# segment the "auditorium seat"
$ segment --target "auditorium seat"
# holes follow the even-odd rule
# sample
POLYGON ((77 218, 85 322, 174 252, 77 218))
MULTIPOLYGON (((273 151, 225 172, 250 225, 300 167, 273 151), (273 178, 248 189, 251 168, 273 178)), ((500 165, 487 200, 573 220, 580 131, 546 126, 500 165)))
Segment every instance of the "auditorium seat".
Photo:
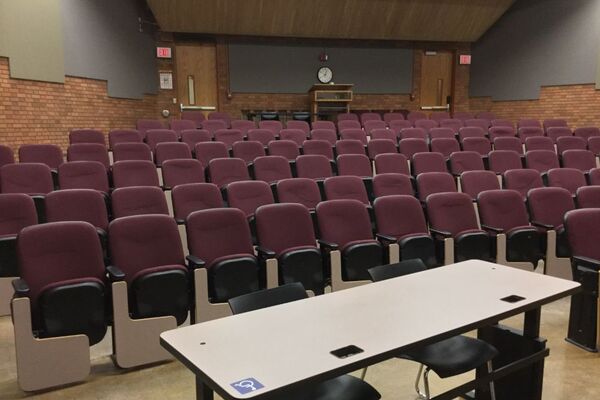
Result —
POLYGON ((205 173, 201 162, 195 159, 171 159, 163 162, 162 167, 163 186, 165 190, 171 190, 178 185, 192 183, 201 183, 205 182, 205 173))
POLYGON ((443 172, 430 172, 419 174, 416 178, 417 195, 420 201, 424 203, 430 194, 448 192, 457 192, 456 183, 455 179, 453 178, 451 174, 443 172))
POLYGON ((151 119, 138 119, 136 123, 136 129, 141 135, 144 140, 146 138, 146 134, 148 130, 161 129, 165 129, 165 126, 161 120, 151 119))
POLYGON ((433 120, 438 122, 445 119, 449 119, 451 117, 450 116, 449 112, 445 111, 434 111, 429 115, 429 119, 433 120))
POLYGON ((411 166, 411 172, 413 176, 417 176, 422 173, 433 172, 448 172, 447 168, 446 161, 441 153, 435 152, 423 152, 414 154, 412 159, 411 166))
POLYGON ((254 159, 266 155, 265 150, 261 142, 255 141, 239 141, 232 144, 232 153, 233 157, 242 159, 248 164, 253 163, 254 159))
POLYGON ((282 179, 292 178, 292 173, 290 165, 287 159, 281 156, 272 155, 270 156, 259 157, 255 159, 253 166, 254 176, 255 179, 264 181, 270 184, 273 184, 282 179))
POLYGON ((532 225, 545 234, 546 239, 544 265, 544 273, 550 275, 572 280, 572 276, 570 260, 570 251, 564 229, 564 218, 567 212, 575 209, 575 204, 571 193, 565 189, 556 187, 544 187, 530 190, 528 194, 528 204, 530 217, 532 225))
POLYGON ((342 131, 350 129, 355 130, 361 130, 362 132, 362 126, 358 120, 342 120, 337 122, 337 129, 340 134, 340 137, 342 131))
POLYGON ((530 137, 526 139, 525 143, 525 147, 526 151, 530 151, 535 150, 533 151, 541 150, 555 152, 554 142, 550 138, 546 137, 539 137, 530 137))
POLYGON ((141 161, 135 160, 133 161, 119 161, 114 164, 112 168, 113 174, 113 183, 115 188, 134 186, 153 186, 158 187, 160 186, 156 169, 153 163, 149 161, 141 161))
POLYGON ((314 129, 311 131, 310 138, 312 140, 321 140, 329 142, 331 146, 334 146, 336 141, 338 140, 338 138, 335 130, 331 129, 327 129, 317 128, 319 129, 314 129))
POLYGON ((449 163, 450 171, 453 175, 458 176, 466 171, 472 171, 485 170, 483 160, 480 154, 474 151, 461 151, 452 153, 449 158, 449 163))
POLYGON ((359 122, 359 117, 357 114, 349 112, 345 112, 347 113, 339 113, 336 118, 338 122, 350 120, 351 121, 355 121, 359 122))
POLYGON ((419 128, 424 130, 425 132, 429 132, 430 129, 439 127, 439 125, 438 121, 430 119, 418 119, 420 120, 415 120, 414 123, 415 128, 419 128))
POLYGON ((330 141, 312 139, 304 142, 303 145, 303 154, 308 155, 322 155, 326 157, 330 160, 334 160, 334 154, 332 145, 330 141))
POLYGON ((278 181, 276 187, 278 202, 283 203, 298 203, 302 204, 310 210, 314 210, 319 202, 322 200, 318 185, 313 179, 305 178, 293 178, 278 181))
POLYGON ((543 126, 545 133, 546 131, 547 133, 550 128, 561 127, 568 127, 567 122, 566 120, 562 119, 544 119, 543 122, 543 126))
POLYGON ((420 152, 428 152, 429 148, 426 139, 408 138, 406 139, 401 139, 399 142, 399 152, 404 155, 408 159, 412 159, 413 155, 420 152))
POLYGON ((169 215, 167 203, 164 195, 161 189, 157 187, 147 186, 131 186, 115 189, 111 195, 112 212, 113 218, 120 218, 134 215, 157 214, 169 215))
POLYGON ((490 119, 491 128, 492 127, 506 127, 513 128, 514 131, 514 124, 512 121, 505 119, 490 119))
POLYGON ((13 164, 15 161, 13 152, 11 148, 5 145, 0 144, 0 167, 7 164, 13 164))
POLYGON ((584 174, 581 170, 573 168, 552 168, 547 173, 548 186, 563 188, 570 192, 572 196, 575 196, 576 192, 579 187, 586 186, 587 184, 586 178, 584 174))
POLYGON ((135 367, 170 359, 170 355, 162 350, 159 341, 159 336, 163 331, 173 329, 184 322, 193 306, 191 277, 184 263, 184 256, 177 225, 172 217, 154 214, 129 216, 115 219, 109 224, 109 242, 112 265, 106 269, 112 282, 112 294, 114 318, 113 328, 114 356, 117 365, 122 368, 135 367))
POLYGON ((365 132, 360 128, 346 128, 342 130, 340 130, 340 138, 343 140, 356 140, 360 141, 365 147, 367 144, 367 136, 365 132))
POLYGON ((478 259, 492 261, 491 244, 490 236, 478 226, 476 214, 470 196, 464 193, 450 193, 446 191, 439 191, 428 196, 426 202, 430 231, 436 243, 437 258, 444 261, 444 265, 471 259, 478 259))
POLYGON ((413 125, 411 121, 406 120, 396 119, 397 120, 393 120, 388 123, 389 129, 395 132, 398 137, 402 129, 410 128, 414 126, 413 125))
POLYGON ((480 137, 471 137, 465 138, 462 142, 462 151, 472 151, 478 153, 481 157, 486 158, 491 150, 492 150, 490 141, 486 138, 480 137))
POLYGON ((225 144, 229 150, 233 144, 233 143, 244 140, 244 134, 240 130, 232 129, 219 129, 214 132, 214 140, 217 142, 221 142, 225 144))
POLYGON ((461 181, 461 191, 469 195, 475 201, 480 193, 487 190, 494 190, 500 189, 500 184, 494 172, 490 171, 467 171, 462 173, 460 177, 461 181))
POLYGON ((334 176, 336 177, 331 177, 324 180, 324 188, 325 198, 328 200, 351 199, 359 201, 366 206, 370 206, 369 197, 362 179, 356 176, 334 176))
MULTIPOLYGON (((448 127, 440 127, 438 128, 432 128, 429 132, 429 136, 431 140, 438 138, 452 139, 456 139, 456 134, 458 133, 458 129, 461 127, 457 127, 456 129, 448 127)), ((451 121, 455 121, 457 120, 453 120, 451 121)), ((456 121, 459 122, 461 121, 456 121)), ((461 126, 462 128, 462 123, 461 126)))
POLYGON ((530 224, 526 206, 520 193, 513 190, 489 190, 479 194, 477 200, 480 219, 482 228, 488 232, 491 236, 496 238, 496 263, 503 264, 529 270, 535 269, 539 260, 543 258, 543 247, 542 238, 538 230, 530 224))
POLYGON ((231 120, 230 125, 231 123, 231 129, 233 129, 241 131, 244 135, 245 136, 247 136, 248 131, 252 129, 256 129, 257 127, 255 122, 250 120, 231 120))
POLYGON ((296 160, 296 170, 298 178, 308 178, 316 180, 321 180, 333 176, 333 171, 331 162, 327 157, 320 155, 300 155, 296 160))
POLYGON ((365 112, 360 114, 360 121, 363 126, 365 126, 365 123, 371 121, 382 121, 382 117, 379 113, 371 112, 365 112))
POLYGON ((455 119, 463 121, 471 119, 475 119, 475 114, 470 112, 454 112, 453 115, 453 119, 455 119))
MULTIPOLYGON (((528 150, 525 155, 525 162, 526 168, 530 169, 534 169, 541 173, 545 173, 549 170, 553 168, 560 168, 559 161, 557 155, 554 151, 548 150, 528 150)), ((532 138, 528 139, 531 140, 532 138)))
POLYGON ((399 112, 388 112, 383 114, 383 120, 389 125, 392 121, 399 120, 405 120, 405 118, 403 114, 399 112))
POLYGON ((338 156, 336 160, 337 166, 337 170, 339 175, 349 175, 358 176, 364 178, 369 178, 373 175, 370 161, 368 157, 364 155, 356 154, 344 154, 338 156))
POLYGON ((19 147, 19 163, 40 163, 45 164, 54 171, 58 170, 58 166, 64 162, 62 151, 59 146, 52 144, 24 144, 19 147))
MULTIPOLYGON (((453 135, 458 133, 459 129, 465 126, 464 125, 461 119, 443 119, 439 121, 439 124, 440 128, 446 129, 450 129, 452 131, 453 135)), ((429 133, 432 138, 433 138, 432 132, 437 128, 432 128, 429 133)), ((440 137, 442 136, 438 136, 436 137, 440 137)))
POLYGON ((257 141, 261 143, 266 147, 271 141, 276 140, 276 134, 271 130, 262 128, 260 129, 252 129, 248 131, 247 136, 247 141, 257 141))
POLYGON ((146 142, 152 151, 154 152, 158 143, 169 142, 178 142, 178 138, 177 133, 171 130, 163 129, 154 129, 146 131, 146 142))
POLYGON ((92 189, 107 194, 109 193, 109 182, 106 168, 101 163, 94 161, 71 161, 73 162, 63 163, 58 169, 58 182, 60 189, 92 189))
POLYGON ((490 121, 487 119, 476 118, 476 119, 465 120, 464 122, 464 126, 467 127, 478 127, 482 129, 486 133, 490 126, 490 121))
MULTIPOLYGON (((300 148, 305 140, 307 140, 308 134, 304 131, 300 129, 295 129, 287 128, 280 131, 280 140, 286 140, 294 142, 300 148)), ((302 121, 296 121, 299 122, 304 122, 302 121)))
POLYGON ((421 127, 416 127, 412 128, 405 128, 400 130, 400 139, 415 139, 428 140, 429 138, 427 131, 427 130, 421 127))
POLYGON ((515 129, 511 126, 493 126, 489 128, 489 138, 492 142, 495 138, 500 137, 515 137, 516 133, 515 129))
POLYGON ((338 140, 335 145, 335 151, 337 155, 354 154, 366 155, 366 151, 365 146, 362 142, 358 140, 345 139, 343 140, 338 140))
POLYGON ((196 144, 194 152, 195 158, 199 160, 205 168, 207 168, 211 160, 218 158, 229 158, 229 153, 227 147, 224 143, 218 142, 202 142, 196 144))
POLYGON ((518 128, 517 136, 519 137, 522 143, 525 143, 526 139, 530 137, 540 137, 544 136, 544 132, 542 128, 541 127, 531 126, 524 126, 518 128))
POLYGON ((498 137, 493 140, 494 150, 508 150, 517 152, 520 156, 524 155, 523 145, 520 139, 515 137, 498 137))
POLYGON ((39 222, 41 223, 45 222, 44 197, 49 193, 54 190, 54 185, 51 170, 47 165, 40 163, 19 163, 17 164, 9 164, 5 165, 0 168, 0 187, 3 193, 23 193, 32 197, 35 203, 39 222))
POLYGON ((215 132, 219 130, 226 129, 228 128, 228 124, 226 122, 219 119, 210 119, 202 122, 202 129, 207 131, 210 133, 211 137, 214 137, 215 132))
POLYGON ((408 175, 410 174, 407 157, 402 154, 396 153, 393 154, 389 153, 380 154, 375 157, 375 169, 377 174, 388 173, 398 173, 408 175))
POLYGON ((588 173, 588 178, 590 185, 600 185, 600 168, 593 168, 595 169, 591 169, 588 173))
POLYGON ((301 130, 304 134, 305 138, 309 136, 310 132, 310 127, 309 123, 305 121, 295 120, 290 120, 286 122, 286 128, 288 129, 301 130))
POLYGON ((542 187, 544 186, 540 172, 534 169, 514 169, 512 170, 507 170, 503 175, 503 185, 504 189, 514 190, 520 193, 524 202, 527 198, 527 194, 530 189, 542 187))
POLYGON ((279 136, 280 131, 284 128, 281 122, 276 120, 262 120, 258 122, 258 127, 261 129, 266 129, 272 132, 275 136, 279 136))
POLYGON ((371 136, 373 131, 376 130, 387 129, 387 123, 381 120, 368 120, 362 123, 365 131, 367 135, 371 136))
POLYGON ((268 148, 268 154, 271 156, 280 156, 293 163, 300 153, 300 148, 297 143, 291 140, 282 140, 269 141, 268 148))
POLYGON ((578 208, 600 208, 600 186, 583 186, 578 189, 576 195, 576 199, 578 208))
POLYGON ((272 204, 275 202, 273 192, 268 184, 263 181, 239 181, 230 183, 226 188, 227 196, 226 196, 229 207, 240 209, 245 215, 251 229, 253 243, 257 243, 256 236, 255 213, 258 207, 268 204, 272 204))
POLYGON ((182 119, 176 120, 178 119, 173 119, 170 121, 169 128, 172 130, 177 133, 178 136, 181 137, 181 132, 184 130, 192 130, 196 129, 196 124, 194 121, 182 119))
POLYGON ((442 138, 432 138, 430 144, 431 148, 431 152, 440 153, 447 160, 452 152, 457 152, 461 150, 459 143, 454 137, 448 138, 440 137, 442 138))
POLYGON ((567 150, 562 153, 562 166, 565 168, 575 168, 587 173, 590 169, 596 168, 596 157, 591 151, 587 150, 574 150, 567 150))
POLYGON ((521 157, 517 152, 509 150, 494 150, 489 153, 488 158, 489 169, 495 173, 502 176, 506 171, 514 169, 519 169, 523 168, 522 163, 521 157))
POLYGON ((169 160, 184 159, 192 159, 192 155, 190 150, 187 144, 179 142, 164 142, 156 144, 155 153, 155 163, 157 167, 161 167, 164 162, 169 160))
POLYGON ((104 134, 101 131, 93 129, 74 129, 69 132, 69 144, 84 143, 91 143, 100 144, 106 147, 106 142, 104 134))
POLYGON ((227 129, 228 128, 230 127, 231 119, 232 119, 229 113, 225 112, 213 111, 208 114, 208 120, 211 121, 217 120, 222 121, 225 123, 227 129))
POLYGON ((211 182, 217 185, 221 189, 225 187, 230 183, 238 181, 250 180, 248 169, 244 161, 238 158, 213 158, 208 164, 208 175, 211 182))
POLYGON ((318 129, 326 129, 336 131, 336 127, 334 122, 330 121, 316 121, 312 122, 312 128, 313 130, 318 129))
POLYGON ((556 142, 557 138, 565 136, 572 136, 573 134, 572 130, 566 126, 562 127, 556 126, 558 127, 550 127, 544 132, 546 132, 546 136, 550 138, 554 143, 556 142))
POLYGON ((218 187, 211 183, 190 183, 177 185, 172 190, 172 194, 174 217, 178 224, 183 224, 191 212, 207 209, 223 207, 223 200, 218 187))
POLYGON ((67 161, 71 162, 76 161, 95 161, 101 163, 107 171, 110 166, 109 156, 105 145, 96 143, 78 143, 69 145, 67 152, 67 161))
POLYGON ((370 134, 371 136, 371 140, 382 139, 391 140, 394 144, 397 143, 398 138, 395 132, 389 129, 373 129, 370 134))
POLYGON ((587 150, 587 140, 581 137, 573 136, 566 136, 564 137, 558 137, 556 141, 556 146, 557 152, 560 156, 564 151, 573 149, 580 150, 587 150))
POLYGON ((115 163, 119 161, 133 161, 137 160, 142 161, 152 161, 152 153, 149 146, 145 143, 127 142, 122 142, 120 143, 115 143, 112 148, 113 154, 113 159, 115 163))
POLYGON ((392 173, 381 173, 373 177, 373 194, 375 198, 391 195, 409 195, 414 196, 413 184, 409 176, 404 174, 392 173))
POLYGON ((573 132, 574 137, 580 137, 586 141, 591 137, 596 137, 600 136, 600 128, 594 127, 578 127, 580 128, 576 128, 573 132))
POLYGON ((487 128, 483 128, 479 126, 466 126, 462 128, 460 128, 458 133, 460 142, 462 142, 465 138, 472 137, 481 137, 485 138, 487 133, 487 128))
POLYGON ((373 139, 368 142, 367 147, 368 156, 372 160, 374 160, 376 156, 380 154, 391 153, 396 153, 398 152, 394 141, 387 139, 373 139))
POLYGON ((407 120, 413 122, 413 123, 418 120, 428 119, 428 117, 424 112, 418 111, 412 111, 407 114, 407 120))
MULTIPOLYGON (((588 149, 594 153, 594 155, 599 156, 600 154, 600 137, 594 136, 593 136, 588 139, 587 144, 588 149)), ((1 161, 0 165, 2 165, 1 161)))
MULTIPOLYGON (((517 122, 517 126, 519 129, 522 128, 542 128, 542 125, 540 121, 536 119, 519 119, 517 122)), ((543 131, 542 129, 542 133, 543 135, 543 131)))
POLYGON ((194 122, 195 124, 195 128, 199 130, 202 126, 202 122, 206 119, 204 114, 202 111, 194 110, 186 110, 181 112, 181 119, 184 120, 190 120, 194 122))

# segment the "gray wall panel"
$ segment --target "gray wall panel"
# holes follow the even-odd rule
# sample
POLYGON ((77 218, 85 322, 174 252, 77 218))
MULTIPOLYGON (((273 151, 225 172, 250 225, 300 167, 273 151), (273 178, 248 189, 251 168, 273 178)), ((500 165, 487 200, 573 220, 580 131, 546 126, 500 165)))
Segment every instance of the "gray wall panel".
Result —
POLYGON ((491 96, 496 100, 515 100, 538 99, 541 85, 587 84, 596 82, 600 38, 600 0, 518 0, 515 4, 472 48, 473 62, 471 67, 470 96, 491 96))
POLYGON ((319 62, 319 56, 324 47, 295 45, 241 44, 232 42, 229 46, 230 89, 232 92, 259 93, 305 93, 317 80, 316 74, 320 66, 326 65, 333 69, 333 81, 337 83, 354 83, 356 93, 410 93, 412 89, 412 77, 413 51, 409 49, 387 48, 370 48, 329 47, 325 50, 329 56, 329 61, 325 63, 319 62))
POLYGON ((141 15, 134 0, 62 0, 61 5, 63 21, 65 64, 65 75, 107 80, 109 97, 140 98, 146 93, 156 93, 158 84, 155 54, 155 43, 151 34, 138 32, 138 16, 141 15))

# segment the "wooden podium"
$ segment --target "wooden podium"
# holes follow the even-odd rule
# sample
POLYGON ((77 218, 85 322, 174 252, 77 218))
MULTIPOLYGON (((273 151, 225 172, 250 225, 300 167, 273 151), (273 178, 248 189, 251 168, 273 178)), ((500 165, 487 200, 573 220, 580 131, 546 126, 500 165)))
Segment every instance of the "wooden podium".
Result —
POLYGON ((317 116, 320 114, 327 114, 343 112, 350 112, 350 103, 353 98, 353 91, 352 93, 353 84, 314 84, 309 91, 310 106, 313 121, 317 120, 317 116))

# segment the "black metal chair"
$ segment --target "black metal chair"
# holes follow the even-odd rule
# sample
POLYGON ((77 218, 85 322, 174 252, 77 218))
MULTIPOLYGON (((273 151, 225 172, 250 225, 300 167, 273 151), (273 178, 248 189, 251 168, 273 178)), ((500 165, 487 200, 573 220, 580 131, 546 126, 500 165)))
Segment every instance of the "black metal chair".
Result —
MULTIPOLYGON (((421 363, 415 384, 415 389, 421 399, 430 399, 428 374, 432 370, 441 378, 445 378, 455 376, 477 368, 487 363, 488 374, 492 372, 492 359, 499 353, 495 347, 481 340, 464 336, 457 336, 403 353, 397 357, 415 361, 421 363), (424 381, 424 393, 420 388, 420 382, 422 373, 424 381)), ((399 263, 373 267, 367 271, 374 282, 425 271, 427 268, 421 259, 409 259, 399 263)), ((489 381, 490 399, 495 400, 495 394, 494 381, 489 381)), ((363 372, 363 379, 366 372, 366 368, 363 372)))
MULTIPOLYGON (((305 399, 318 400, 334 400, 338 399, 351 400, 373 400, 380 399, 381 395, 371 386, 362 380, 349 375, 344 375, 339 377, 325 381, 302 390, 276 397, 276 399, 297 400, 305 399)), ((234 298, 229 299, 229 304, 232 310, 233 314, 239 314, 286 303, 307 298, 308 296, 302 284, 297 282, 238 296, 234 298)))

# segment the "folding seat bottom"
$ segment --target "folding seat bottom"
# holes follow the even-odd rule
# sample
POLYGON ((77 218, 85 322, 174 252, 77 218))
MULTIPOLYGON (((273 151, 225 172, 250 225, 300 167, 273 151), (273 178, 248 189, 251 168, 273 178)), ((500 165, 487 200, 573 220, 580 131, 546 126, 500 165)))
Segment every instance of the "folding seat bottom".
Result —
POLYGON ((436 256, 435 245, 434 241, 429 235, 424 234, 420 235, 411 235, 401 238, 398 243, 400 247, 400 260, 416 259, 417 258, 422 260, 428 268, 439 266, 439 262, 436 256))
POLYGON ((479 259, 488 261, 493 260, 491 248, 491 241, 489 235, 482 231, 478 231, 477 230, 460 233, 455 237, 455 262, 458 262, 473 259, 479 259))
POLYGON ((174 316, 179 326, 186 320, 188 314, 190 301, 190 285, 187 271, 179 266, 172 266, 172 268, 162 267, 157 272, 155 267, 151 269, 152 271, 139 276, 133 280, 131 294, 132 298, 130 302, 134 319, 139 319, 166 316, 174 316))
POLYGON ((303 248, 291 249, 278 257, 279 273, 279 282, 283 284, 298 282, 302 283, 306 290, 311 290, 315 295, 323 294, 325 285, 324 280, 323 261, 320 250, 316 248, 309 248, 305 247, 303 248))
POLYGON ((208 269, 209 296, 212 303, 222 303, 226 302, 231 298, 255 291, 259 289, 259 270, 256 258, 251 256, 232 257, 229 255, 226 259, 216 260, 208 269))
POLYGON ((383 249, 381 244, 374 240, 360 240, 362 241, 350 242, 342 251, 342 278, 345 280, 369 280, 368 268, 382 264, 383 256, 383 249))
POLYGON ((530 262, 535 266, 542 257, 542 238, 538 230, 532 227, 516 227, 507 232, 506 245, 506 260, 510 262, 517 262, 521 261, 530 262))

